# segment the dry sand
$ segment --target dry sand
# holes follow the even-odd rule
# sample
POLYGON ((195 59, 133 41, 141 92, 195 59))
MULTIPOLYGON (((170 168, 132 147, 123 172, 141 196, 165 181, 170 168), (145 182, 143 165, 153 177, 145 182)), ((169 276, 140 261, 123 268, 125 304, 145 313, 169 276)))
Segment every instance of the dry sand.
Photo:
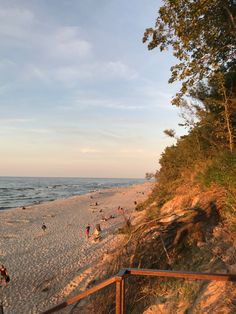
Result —
POLYGON ((124 222, 124 218, 117 210, 118 206, 124 207, 127 216, 131 215, 133 220, 136 215, 134 201, 141 202, 146 199, 152 187, 151 182, 126 188, 116 188, 99 191, 80 196, 76 196, 65 200, 59 200, 28 207, 24 210, 20 208, 4 211, 0 211, 0 262, 7 267, 11 280, 7 287, 0 287, 0 302, 3 302, 4 314, 18 314, 39 313, 63 301, 67 298, 85 289, 88 283, 97 275, 94 271, 94 267, 102 257, 106 253, 117 244, 122 236, 114 234, 124 222), (87 240, 85 236, 85 226, 90 223, 92 233, 96 223, 100 223, 102 230, 102 240, 98 243, 94 243, 91 238, 87 240), (115 218, 105 222, 100 219, 114 214, 115 218), (43 221, 47 227, 45 232, 41 229, 43 221), (97 201, 98 205, 94 206, 97 201))

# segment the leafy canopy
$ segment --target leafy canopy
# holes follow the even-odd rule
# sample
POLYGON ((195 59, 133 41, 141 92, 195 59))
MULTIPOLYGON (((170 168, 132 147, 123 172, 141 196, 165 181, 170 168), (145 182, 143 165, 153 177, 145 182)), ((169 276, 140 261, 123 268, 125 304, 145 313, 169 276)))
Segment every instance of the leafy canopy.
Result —
POLYGON ((177 95, 173 103, 179 106, 181 97, 186 93, 189 87, 194 85, 195 81, 199 81, 207 77, 221 68, 229 69, 236 62, 236 0, 164 0, 164 5, 160 8, 156 23, 154 28, 147 28, 144 34, 143 42, 148 42, 148 49, 153 49, 157 47, 162 51, 167 49, 170 45, 173 50, 173 54, 180 62, 171 68, 172 75, 169 82, 173 82, 179 80, 183 81, 181 90, 177 95))

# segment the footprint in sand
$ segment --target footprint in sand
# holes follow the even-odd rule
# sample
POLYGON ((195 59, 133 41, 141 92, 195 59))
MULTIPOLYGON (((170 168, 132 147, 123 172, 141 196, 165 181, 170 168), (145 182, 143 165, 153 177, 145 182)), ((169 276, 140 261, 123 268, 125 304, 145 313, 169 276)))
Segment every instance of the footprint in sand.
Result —
POLYGON ((23 224, 31 222, 28 220, 23 219, 21 220, 10 220, 6 221, 6 224, 14 225, 15 224, 23 224))
POLYGON ((87 282, 91 281, 90 280, 90 276, 89 276, 92 272, 92 268, 89 268, 86 270, 81 274, 77 276, 68 284, 61 290, 55 298, 64 298, 68 296, 70 294, 86 279, 86 284, 83 284, 83 287, 81 287, 81 291, 85 290, 87 286, 87 282), (88 279, 89 277, 89 281, 88 279))
POLYGON ((48 292, 46 291, 50 290, 52 283, 55 278, 55 276, 52 277, 47 279, 46 279, 38 285, 35 287, 34 291, 35 291, 39 290, 43 292, 48 292))
POLYGON ((49 218, 47 217, 51 218, 55 218, 57 216, 54 214, 49 214, 41 216, 44 218, 49 218))
POLYGON ((20 237, 14 234, 5 234, 7 235, 3 235, 2 234, 1 239, 13 239, 18 238, 20 237))
POLYGON ((2 252, 4 251, 0 250, 0 256, 6 256, 6 254, 2 252))

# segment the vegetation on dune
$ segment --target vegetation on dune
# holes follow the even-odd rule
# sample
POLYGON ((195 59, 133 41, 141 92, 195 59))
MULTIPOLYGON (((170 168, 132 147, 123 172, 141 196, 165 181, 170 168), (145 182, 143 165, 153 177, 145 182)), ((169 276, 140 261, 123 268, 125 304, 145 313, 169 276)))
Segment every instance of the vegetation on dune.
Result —
POLYGON ((233 193, 236 175, 235 166, 236 152, 235 148, 236 136, 236 17, 236 0, 207 0, 203 1, 179 0, 165 0, 156 20, 155 27, 146 29, 143 40, 148 43, 148 49, 158 48, 162 51, 171 47, 174 55, 181 62, 171 67, 172 75, 169 82, 182 81, 182 88, 173 100, 173 104, 179 106, 181 110, 183 121, 180 125, 188 129, 188 134, 179 138, 176 135, 174 130, 164 130, 165 134, 176 139, 176 144, 166 148, 160 159, 160 170, 155 174, 159 184, 155 191, 158 196, 158 205, 162 205, 174 195, 177 188, 182 184, 200 173, 202 178, 201 182, 205 184, 214 183, 219 184, 233 193))
MULTIPOLYGON (((182 87, 171 103, 180 108, 183 121, 180 125, 187 129, 187 135, 178 138, 174 130, 165 130, 164 133, 176 140, 175 144, 165 149, 159 161, 160 168, 155 175, 157 182, 152 194, 150 204, 155 204, 148 209, 152 211, 152 218, 162 216, 165 212, 166 208, 171 207, 176 199, 177 203, 176 209, 184 211, 185 218, 174 219, 175 238, 168 242, 171 232, 170 226, 165 228, 169 231, 165 242, 172 259, 171 267, 176 269, 196 271, 217 270, 225 267, 224 262, 230 249, 234 250, 233 240, 236 229, 236 82, 236 0, 207 0, 203 1, 179 0, 164 0, 164 5, 160 8, 154 29, 150 28, 145 31, 143 41, 148 43, 148 49, 158 48, 162 51, 171 47, 174 55, 180 61, 170 69, 172 73, 170 83, 177 80, 182 81, 182 87), (197 188, 202 192, 197 196, 198 201, 196 209, 190 201, 179 201, 177 195, 188 195, 197 188), (212 235, 214 228, 220 223, 221 237, 212 235), (217 255, 220 246, 224 247, 224 257, 217 255), (222 240, 222 232, 225 236, 222 240)), ((181 313, 194 313, 194 308, 190 306, 200 299, 203 291, 200 284, 189 286, 188 281, 183 284, 163 280, 164 284, 158 283, 155 303, 159 303, 161 291, 167 300, 171 294, 171 305, 181 313), (178 296, 176 284, 181 286, 182 293, 178 296), (184 299, 192 299, 184 305, 184 299), (182 309, 178 308, 182 303, 182 309)), ((174 309, 166 305, 165 310, 170 313, 174 309)), ((152 267, 162 267, 160 260, 157 265, 153 262, 152 267)), ((193 201, 198 192, 188 197, 193 201)), ((212 304, 212 312, 217 310, 212 304)), ((143 268, 149 263, 146 259, 143 268)), ((230 305, 226 312, 230 313, 230 305)), ((144 246, 142 253, 146 252, 144 246)))

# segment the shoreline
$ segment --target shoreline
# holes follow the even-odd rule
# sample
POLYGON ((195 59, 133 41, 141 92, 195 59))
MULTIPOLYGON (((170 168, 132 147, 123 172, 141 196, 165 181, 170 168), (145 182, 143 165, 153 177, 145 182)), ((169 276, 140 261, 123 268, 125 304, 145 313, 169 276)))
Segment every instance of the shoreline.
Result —
POLYGON ((4 308, 4 313, 38 313, 57 304, 81 290, 86 288, 86 283, 90 282, 94 274, 92 270, 94 265, 112 248, 116 246, 123 236, 115 234, 118 229, 124 222, 124 218, 117 210, 118 206, 124 207, 126 214, 134 219, 138 212, 134 210, 134 201, 141 202, 147 198, 154 183, 148 183, 138 184, 127 187, 104 189, 94 192, 26 207, 27 209, 17 208, 0 211, 0 228, 1 232, 0 245, 0 261, 7 267, 11 279, 9 286, 0 290, 4 308), (85 227, 89 223, 93 229, 98 222, 102 227, 101 242, 96 243, 85 238, 85 227), (102 222, 102 217, 114 215, 114 218, 102 222), (43 221, 47 227, 45 232, 41 229, 43 221))
MULTIPOLYGON (((37 186, 30 188, 30 190, 34 190, 34 194, 26 196, 27 194, 23 195, 27 199, 20 201, 17 197, 15 200, 15 205, 11 204, 4 206, 0 206, 0 212, 3 210, 9 210, 17 208, 28 207, 58 200, 65 200, 75 196, 79 196, 91 193, 99 192, 99 191, 116 188, 128 187, 133 185, 137 185, 145 183, 145 179, 136 179, 138 180, 143 180, 139 182, 125 183, 117 182, 117 186, 114 185, 113 179, 105 178, 104 180, 112 180, 107 183, 108 187, 106 185, 105 187, 99 186, 101 187, 94 186, 93 188, 85 190, 81 189, 81 187, 76 191, 72 191, 64 195, 59 194, 62 191, 54 190, 55 188, 63 186, 67 188, 71 186, 71 182, 44 182, 45 185, 40 185, 40 189, 44 189, 48 192, 43 196, 38 196, 39 192, 37 192, 37 186)), ((0 185, 0 189, 9 190, 19 190, 25 193, 24 190, 29 190, 27 186, 22 188, 16 187, 4 187, 3 189, 0 185)), ((103 179, 89 178, 73 178, 80 180, 86 179, 91 180, 96 180, 93 182, 95 185, 98 184, 97 180, 103 180, 103 179)), ((114 180, 136 180, 134 179, 119 179, 115 178, 114 180)), ((44 180, 51 179, 55 179, 50 177, 48 178, 43 177, 44 180)), ((74 185, 81 185, 81 182, 78 182, 74 185)), ((32 177, 33 179, 37 179, 36 177, 32 177)), ((66 178, 58 178, 61 179, 68 179, 66 178)), ((102 182, 101 185, 106 183, 102 182)))

